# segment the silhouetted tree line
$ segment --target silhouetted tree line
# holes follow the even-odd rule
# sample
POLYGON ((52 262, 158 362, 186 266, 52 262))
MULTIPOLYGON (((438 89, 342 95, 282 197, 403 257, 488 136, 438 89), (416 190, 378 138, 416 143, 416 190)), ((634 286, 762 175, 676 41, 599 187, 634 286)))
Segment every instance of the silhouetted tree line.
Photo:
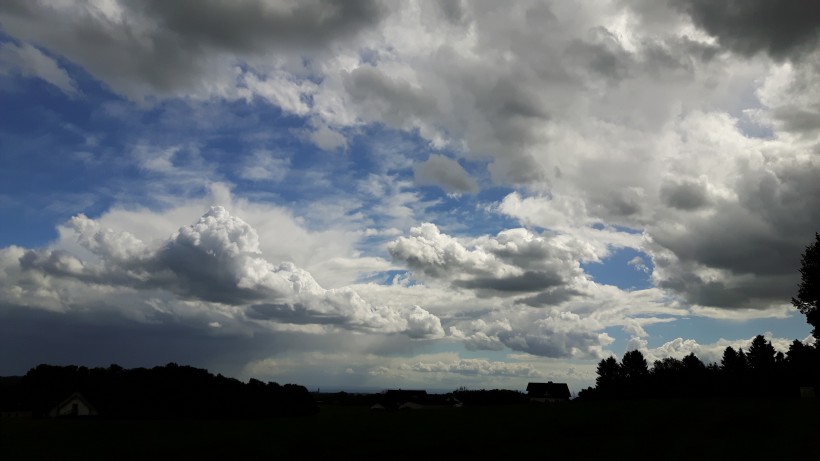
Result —
POLYGON ((783 397, 787 398, 800 396, 800 387, 817 387, 820 382, 820 233, 816 233, 814 242, 808 245, 801 256, 800 281, 797 297, 790 301, 805 316, 807 323, 811 325, 815 343, 813 347, 794 339, 786 354, 777 351, 761 334, 754 338, 747 352, 727 347, 724 351, 720 364, 705 364, 692 353, 680 360, 671 357, 656 361, 650 369, 642 353, 636 350, 627 352, 620 363, 612 356, 598 363, 596 386, 579 392, 580 399, 629 398, 644 397, 701 397, 712 396, 729 397, 736 396, 783 397))
POLYGON ((214 374, 202 369, 171 363, 149 369, 144 368, 126 369, 114 364, 106 368, 89 368, 81 366, 55 366, 42 364, 32 369, 20 379, 3 381, 4 405, 30 409, 35 416, 47 416, 49 411, 73 393, 78 392, 94 406, 100 416, 115 418, 258 418, 315 414, 319 409, 305 387, 292 384, 280 385, 274 382, 265 383, 252 378, 248 383, 214 374))
POLYGON ((704 364, 693 352, 682 359, 670 358, 655 361, 651 369, 641 351, 635 350, 625 353, 620 364, 614 356, 601 360, 597 368, 596 386, 579 392, 580 399, 641 398, 659 398, 678 397, 689 398, 712 397, 754 397, 795 398, 800 397, 800 387, 816 387, 820 381, 820 350, 796 340, 791 344, 787 353, 778 352, 761 334, 753 339, 748 351, 726 347, 720 363, 704 364))
POLYGON ((394 409, 406 402, 413 402, 430 405, 451 405, 458 402, 466 406, 484 406, 518 404, 524 404, 529 402, 529 398, 526 394, 519 391, 498 389, 486 390, 470 390, 465 387, 461 387, 451 392, 444 394, 425 394, 424 396, 402 395, 402 391, 388 391, 372 394, 361 394, 341 392, 333 393, 317 394, 317 399, 322 403, 344 406, 371 406, 375 404, 379 404, 388 409, 394 409))
POLYGON ((318 403, 342 406, 370 406, 377 403, 380 403, 380 395, 371 393, 350 393, 343 391, 330 393, 316 393, 314 396, 318 403))
POLYGON ((529 403, 530 400, 527 394, 517 391, 500 389, 486 390, 470 390, 461 388, 456 390, 449 395, 451 395, 467 406, 483 406, 500 405, 523 404, 529 403))

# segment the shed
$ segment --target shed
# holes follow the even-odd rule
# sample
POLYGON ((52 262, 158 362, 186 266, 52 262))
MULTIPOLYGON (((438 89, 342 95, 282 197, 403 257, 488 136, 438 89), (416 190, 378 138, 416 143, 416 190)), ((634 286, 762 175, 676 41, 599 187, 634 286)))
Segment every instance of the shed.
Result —
POLYGON ((79 393, 75 392, 52 409, 49 414, 50 417, 71 417, 94 416, 98 414, 96 409, 79 393))

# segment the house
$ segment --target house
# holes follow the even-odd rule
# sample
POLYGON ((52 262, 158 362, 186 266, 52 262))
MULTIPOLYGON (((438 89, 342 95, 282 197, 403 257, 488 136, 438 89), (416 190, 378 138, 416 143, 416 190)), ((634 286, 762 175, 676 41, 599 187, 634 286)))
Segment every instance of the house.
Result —
POLYGON ((53 418, 58 417, 70 417, 93 416, 98 414, 96 409, 79 393, 75 392, 57 405, 49 412, 49 416, 53 418))
POLYGON ((550 381, 546 383, 528 383, 527 389, 527 393, 531 401, 546 402, 557 402, 570 400, 571 395, 567 383, 554 383, 550 381))

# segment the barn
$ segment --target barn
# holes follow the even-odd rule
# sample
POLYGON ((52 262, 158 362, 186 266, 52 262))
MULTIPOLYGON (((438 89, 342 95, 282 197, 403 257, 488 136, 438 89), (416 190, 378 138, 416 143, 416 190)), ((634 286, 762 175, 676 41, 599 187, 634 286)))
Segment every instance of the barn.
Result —
POLYGON ((75 392, 57 405, 50 411, 49 416, 54 418, 59 417, 77 417, 94 416, 98 414, 95 408, 79 393, 75 392))

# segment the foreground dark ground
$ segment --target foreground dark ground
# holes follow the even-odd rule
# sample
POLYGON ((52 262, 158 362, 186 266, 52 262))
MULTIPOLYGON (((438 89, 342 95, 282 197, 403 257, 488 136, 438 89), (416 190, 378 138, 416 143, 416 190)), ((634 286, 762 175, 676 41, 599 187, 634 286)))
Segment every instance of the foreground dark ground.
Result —
POLYGON ((816 400, 650 400, 610 402, 571 402, 550 405, 538 404, 390 412, 374 412, 362 406, 323 406, 317 416, 258 420, 3 420, 0 424, 0 459, 144 459, 150 457, 217 458, 253 455, 264 458, 305 459, 416 459, 422 457, 472 459, 600 459, 611 456, 648 459, 820 459, 820 406, 816 400))

